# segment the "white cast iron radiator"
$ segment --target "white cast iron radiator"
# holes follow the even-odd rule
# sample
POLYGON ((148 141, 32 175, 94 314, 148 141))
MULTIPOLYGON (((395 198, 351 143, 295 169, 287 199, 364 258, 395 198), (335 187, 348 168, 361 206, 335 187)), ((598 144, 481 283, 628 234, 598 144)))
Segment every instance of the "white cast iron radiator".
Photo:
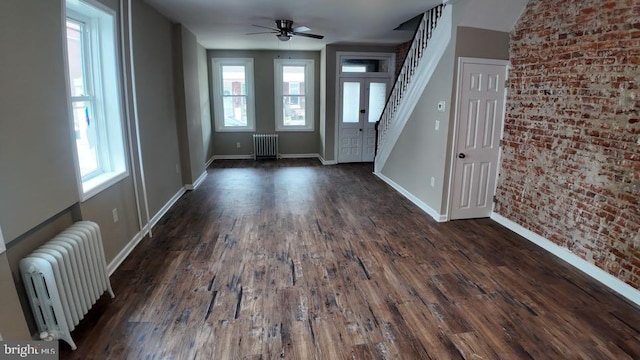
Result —
POLYGON ((61 339, 66 341, 74 351, 77 347, 69 334, 106 290, 111 297, 115 297, 109 281, 99 225, 89 221, 81 221, 74 224, 20 261, 21 274, 38 328, 42 339, 50 340, 61 339))
POLYGON ((254 152, 254 159, 263 158, 278 158, 278 134, 253 134, 254 152))

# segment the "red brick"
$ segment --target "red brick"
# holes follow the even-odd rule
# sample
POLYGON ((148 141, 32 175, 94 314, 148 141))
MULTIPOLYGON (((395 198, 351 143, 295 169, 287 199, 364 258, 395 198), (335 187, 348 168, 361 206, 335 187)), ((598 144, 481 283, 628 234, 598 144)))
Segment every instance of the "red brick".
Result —
POLYGON ((596 265, 640 290, 640 267, 638 263, 640 244, 633 244, 640 229, 640 193, 629 189, 640 180, 640 149, 638 145, 640 96, 636 65, 640 65, 640 8, 635 0, 608 0, 602 3, 592 0, 566 0, 561 7, 551 0, 531 1, 511 34, 510 69, 504 131, 505 145, 497 193, 499 213, 562 246, 569 246, 581 257, 589 251, 596 265))

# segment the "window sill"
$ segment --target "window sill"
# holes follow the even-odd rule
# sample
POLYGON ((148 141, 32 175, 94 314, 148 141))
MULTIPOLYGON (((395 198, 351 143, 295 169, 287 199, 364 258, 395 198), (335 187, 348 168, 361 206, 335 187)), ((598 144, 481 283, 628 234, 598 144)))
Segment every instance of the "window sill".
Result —
POLYGON ((84 202, 127 177, 129 172, 123 171, 118 172, 111 172, 102 174, 82 183, 82 187, 81 202, 84 202))

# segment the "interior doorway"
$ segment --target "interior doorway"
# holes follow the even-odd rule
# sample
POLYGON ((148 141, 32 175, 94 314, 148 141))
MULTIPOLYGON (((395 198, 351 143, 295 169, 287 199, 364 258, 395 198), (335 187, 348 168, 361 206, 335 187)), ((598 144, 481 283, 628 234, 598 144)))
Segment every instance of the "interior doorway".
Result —
POLYGON ((503 130, 505 95, 505 84, 508 61, 470 58, 460 58, 458 66, 458 90, 452 163, 451 190, 449 199, 451 220, 459 219, 490 217, 493 208, 493 203, 499 167, 500 145, 503 130))
POLYGON ((337 55, 337 63, 336 116, 337 128, 336 137, 337 159, 338 163, 357 162, 373 162, 375 154, 376 136, 375 126, 384 108, 393 78, 395 66, 395 53, 339 53, 337 55))

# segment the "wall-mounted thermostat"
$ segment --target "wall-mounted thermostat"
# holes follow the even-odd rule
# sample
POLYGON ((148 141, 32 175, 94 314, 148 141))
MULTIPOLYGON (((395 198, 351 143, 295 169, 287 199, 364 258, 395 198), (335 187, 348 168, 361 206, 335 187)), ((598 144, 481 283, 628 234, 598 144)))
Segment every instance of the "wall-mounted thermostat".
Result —
POLYGON ((437 105, 437 110, 440 112, 445 112, 445 101, 439 101, 437 105))

